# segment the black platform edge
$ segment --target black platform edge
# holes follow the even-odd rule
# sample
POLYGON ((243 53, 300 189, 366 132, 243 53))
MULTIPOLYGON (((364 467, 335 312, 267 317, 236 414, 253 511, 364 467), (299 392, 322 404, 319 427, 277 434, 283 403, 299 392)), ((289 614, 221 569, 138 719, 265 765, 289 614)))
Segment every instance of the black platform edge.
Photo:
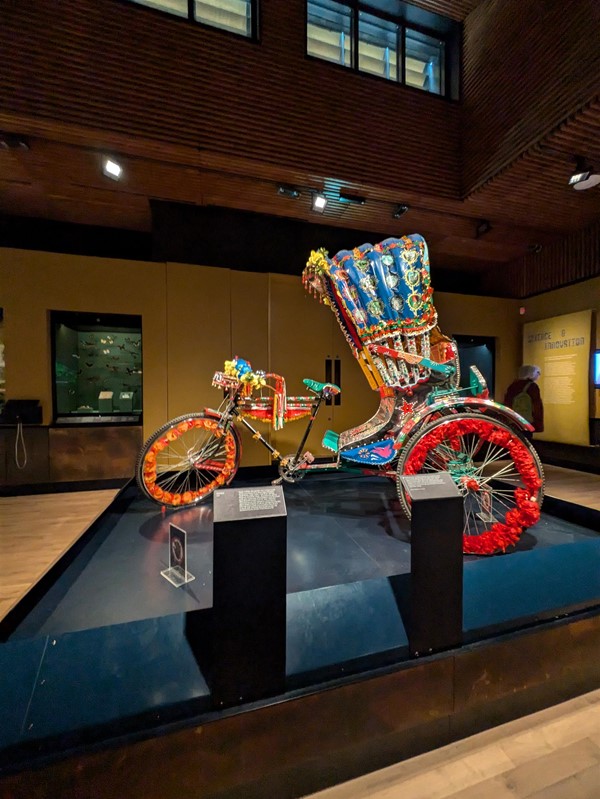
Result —
MULTIPOLYGON (((294 799, 442 746, 562 702, 600 687, 600 678, 593 653, 600 653, 600 614, 594 609, 531 628, 515 631, 433 655, 375 668, 366 673, 350 675, 238 707, 202 712, 202 701, 181 703, 172 709, 133 717, 115 725, 111 724, 4 750, 0 762, 0 789, 17 779, 20 791, 9 796, 24 796, 38 784, 68 787, 75 777, 79 786, 85 785, 86 770, 91 779, 101 781, 119 765, 137 760, 147 799, 162 799, 165 790, 162 778, 171 784, 181 777, 182 753, 187 752, 185 761, 199 763, 191 771, 207 773, 200 760, 204 751, 210 760, 218 750, 227 762, 226 784, 197 792, 205 799, 262 799, 266 796, 294 799), (313 755, 293 754, 298 763, 286 767, 273 754, 289 734, 309 735, 309 727, 316 731, 328 728, 323 747, 312 741, 313 755), (258 779, 245 782, 248 741, 240 747, 244 737, 258 735, 265 763, 258 779), (372 702, 374 712, 385 719, 383 735, 356 725, 355 716, 368 712, 372 702), (319 701, 343 708, 343 719, 327 712, 319 717, 319 701), (385 690, 395 693, 414 678, 414 687, 403 696, 404 709, 385 690), (331 727, 343 721, 359 739, 349 747, 342 731, 331 727), (515 648, 514 662, 507 662, 507 648, 515 648), (573 652, 557 643, 573 640, 573 652), (482 694, 473 701, 470 684, 482 694), (244 778, 238 783, 235 772, 236 764, 244 778), (409 722, 396 711, 409 710, 409 722), (531 682, 515 668, 518 663, 531 682), (156 785, 147 775, 156 775, 156 785), (361 707, 353 706, 352 696, 361 707), (148 747, 154 751, 149 760, 148 747)), ((88 793, 97 799, 114 796, 114 782, 107 776, 107 792, 97 789, 88 793)), ((138 798, 140 788, 134 781, 120 793, 121 799, 138 798)), ((190 773, 183 767, 188 787, 190 773)))
POLYGON ((581 506, 571 502, 548 495, 544 497, 543 506, 543 511, 557 517, 600 533, 600 511, 596 509, 581 506))
POLYGON ((13 485, 15 486, 7 485, 0 486, 0 496, 4 497, 15 496, 22 496, 55 493, 66 493, 82 491, 111 489, 124 487, 130 482, 131 478, 110 478, 112 479, 81 481, 51 482, 33 484, 13 485))
POLYGON ((600 474, 600 446, 595 445, 585 446, 538 440, 534 438, 532 443, 543 463, 569 469, 591 473, 600 474))
POLYGON ((0 621, 0 642, 6 642, 10 636, 75 559, 78 555, 96 534, 106 518, 112 516, 112 522, 106 523, 105 536, 111 531, 118 520, 118 514, 124 512, 132 497, 126 498, 125 495, 132 482, 130 479, 120 490, 109 505, 96 517, 77 540, 44 574, 0 621))

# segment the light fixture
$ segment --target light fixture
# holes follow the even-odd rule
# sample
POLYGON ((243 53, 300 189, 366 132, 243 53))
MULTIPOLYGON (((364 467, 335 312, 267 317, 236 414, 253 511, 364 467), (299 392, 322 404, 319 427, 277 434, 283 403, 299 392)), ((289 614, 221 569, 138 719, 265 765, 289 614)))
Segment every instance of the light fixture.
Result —
POLYGON ((345 193, 339 192, 339 201, 343 203, 355 204, 360 205, 365 205, 366 201, 366 197, 345 193))
POLYGON ((30 148, 29 142, 26 137, 18 134, 1 132, 0 135, 0 146, 4 149, 21 150, 28 151, 30 148))
POLYGON ((295 199, 299 198, 301 193, 298 189, 292 186, 286 185, 279 185, 277 189, 277 193, 282 196, 295 199))
POLYGON ((589 174, 587 178, 580 180, 577 183, 573 184, 573 188, 579 191, 588 189, 600 184, 600 174, 594 173, 589 174))
POLYGON ((479 238, 491 231, 492 227, 488 220, 478 220, 476 227, 476 238, 479 238))
POLYGON ((395 208, 392 214, 393 219, 398 219, 409 211, 409 206, 405 204, 398 204, 395 208))
POLYGON ((538 254, 542 251, 543 247, 542 244, 538 243, 533 243, 528 246, 528 251, 534 254, 538 254))
POLYGON ((595 173, 589 162, 583 156, 577 156, 575 159, 576 164, 574 172, 569 177, 568 184, 578 191, 585 190, 594 187, 600 183, 600 174, 595 173))
POLYGON ((118 180, 122 177, 123 169, 121 165, 117 161, 112 158, 108 157, 103 157, 102 162, 102 171, 105 176, 110 178, 114 180, 118 180))
POLYGON ((312 210, 319 213, 323 213, 327 205, 327 199, 324 194, 318 192, 314 192, 312 199, 312 210))

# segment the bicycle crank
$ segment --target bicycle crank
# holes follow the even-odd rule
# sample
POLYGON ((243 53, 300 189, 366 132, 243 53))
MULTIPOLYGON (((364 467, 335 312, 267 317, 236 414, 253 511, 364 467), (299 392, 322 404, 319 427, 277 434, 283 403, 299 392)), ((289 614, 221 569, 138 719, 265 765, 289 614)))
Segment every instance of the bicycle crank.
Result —
POLYGON ((294 455, 287 455, 280 460, 278 468, 279 478, 272 481, 272 485, 279 485, 284 481, 290 483, 295 483, 300 481, 305 475, 305 467, 314 462, 314 457, 311 453, 307 451, 297 461, 294 455))

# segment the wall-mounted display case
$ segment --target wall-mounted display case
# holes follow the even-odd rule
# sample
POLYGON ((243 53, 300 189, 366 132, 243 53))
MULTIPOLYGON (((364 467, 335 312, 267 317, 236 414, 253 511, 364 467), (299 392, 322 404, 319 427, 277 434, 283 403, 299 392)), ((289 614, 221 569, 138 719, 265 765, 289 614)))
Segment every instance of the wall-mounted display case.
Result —
POLYGON ((53 416, 55 424, 122 423, 130 424, 142 422, 142 333, 140 316, 51 311, 52 374, 53 382, 53 416))

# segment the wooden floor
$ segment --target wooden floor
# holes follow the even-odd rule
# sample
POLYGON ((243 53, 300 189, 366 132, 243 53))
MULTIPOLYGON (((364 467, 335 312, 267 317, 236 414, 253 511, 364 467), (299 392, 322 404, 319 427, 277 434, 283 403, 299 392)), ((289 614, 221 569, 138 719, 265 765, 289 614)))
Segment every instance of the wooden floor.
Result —
POLYGON ((0 498, 0 618, 4 617, 16 602, 80 536, 97 516, 108 506, 116 494, 117 490, 100 490, 0 498))
MULTIPOLYGON (((313 795, 313 799, 438 799, 600 799, 600 694, 599 690, 560 705, 509 723, 456 743, 313 795)), ((0 498, 0 619, 79 536, 111 501, 117 492, 110 490, 0 498)), ((545 465, 546 494, 600 510, 600 476, 545 465)))

